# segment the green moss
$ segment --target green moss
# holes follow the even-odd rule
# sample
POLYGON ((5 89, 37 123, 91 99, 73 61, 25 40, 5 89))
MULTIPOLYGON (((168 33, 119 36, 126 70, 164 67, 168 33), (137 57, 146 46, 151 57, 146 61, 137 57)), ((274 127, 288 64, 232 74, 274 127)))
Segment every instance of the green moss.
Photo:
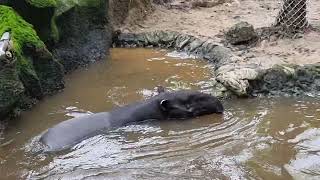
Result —
POLYGON ((56 4, 56 0, 27 0, 25 1, 32 5, 39 8, 54 7, 56 7, 57 3, 56 4))
POLYGON ((56 24, 56 20, 55 15, 53 18, 52 16, 51 23, 51 33, 50 35, 54 43, 57 43, 59 40, 59 32, 58 28, 56 24))
POLYGON ((17 61, 15 69, 18 73, 20 79, 23 83, 27 90, 30 95, 34 97, 38 97, 42 95, 41 91, 41 87, 38 75, 35 71, 31 60, 26 57, 23 52, 24 46, 28 44, 37 48, 41 48, 45 47, 44 43, 40 40, 36 33, 33 29, 32 25, 23 20, 18 14, 16 14, 12 8, 4 6, 0 6, 0 35, 7 31, 10 32, 13 43, 13 47, 16 58, 17 56, 17 61))
POLYGON ((57 0, 57 4, 55 12, 55 16, 58 16, 67 11, 73 7, 77 6, 94 7, 98 7, 103 4, 103 1, 105 0, 57 0))
POLYGON ((10 32, 13 43, 13 47, 15 55, 17 58, 17 67, 16 67, 20 77, 23 80, 28 78, 24 78, 26 75, 29 79, 33 79, 34 82, 39 81, 39 79, 34 69, 31 61, 27 60, 23 53, 23 49, 26 44, 31 45, 37 48, 41 48, 45 47, 44 43, 40 40, 33 28, 30 24, 25 21, 17 14, 16 14, 12 8, 4 6, 0 6, 0 35, 7 31, 10 32))
POLYGON ((78 6, 83 7, 99 7, 103 4, 104 0, 56 0, 56 6, 55 10, 54 15, 51 20, 51 31, 50 35, 52 39, 55 43, 59 41, 60 33, 59 35, 59 30, 56 24, 56 18, 65 12, 69 10, 74 7, 78 6))
POLYGON ((18 60, 22 59, 24 46, 28 44, 32 45, 36 48, 41 48, 45 47, 45 45, 40 39, 34 29, 32 25, 28 23, 24 20, 10 7, 0 5, 0 34, 2 34, 5 32, 10 32, 12 40, 13 40, 13 48, 18 59, 18 60))

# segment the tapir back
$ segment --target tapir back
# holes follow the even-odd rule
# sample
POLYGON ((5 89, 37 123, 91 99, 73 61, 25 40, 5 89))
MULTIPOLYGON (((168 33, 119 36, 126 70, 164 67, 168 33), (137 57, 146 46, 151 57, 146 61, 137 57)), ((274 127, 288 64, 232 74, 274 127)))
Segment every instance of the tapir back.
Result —
POLYGON ((99 130, 109 129, 110 125, 110 113, 106 112, 101 112, 103 113, 98 113, 90 115, 75 118, 62 122, 51 128, 47 130, 40 140, 43 143, 49 147, 48 151, 55 151, 63 149, 72 146, 86 138, 91 137, 99 133, 99 130))

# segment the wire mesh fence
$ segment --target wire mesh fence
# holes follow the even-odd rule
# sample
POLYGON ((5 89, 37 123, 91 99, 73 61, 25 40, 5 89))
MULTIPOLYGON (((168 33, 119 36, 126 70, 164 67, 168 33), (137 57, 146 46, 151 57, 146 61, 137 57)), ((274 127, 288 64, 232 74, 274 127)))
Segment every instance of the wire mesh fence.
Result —
POLYGON ((309 0, 283 0, 282 7, 276 19, 276 26, 280 26, 284 28, 287 31, 293 32, 302 31, 309 27, 309 23, 307 17, 307 5, 309 4, 309 0))

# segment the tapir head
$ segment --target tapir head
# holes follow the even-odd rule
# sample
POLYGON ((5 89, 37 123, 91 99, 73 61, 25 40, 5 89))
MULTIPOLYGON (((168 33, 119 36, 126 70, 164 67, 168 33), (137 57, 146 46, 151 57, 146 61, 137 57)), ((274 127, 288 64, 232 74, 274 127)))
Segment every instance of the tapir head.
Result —
POLYGON ((204 115, 216 113, 223 113, 224 109, 222 103, 215 97, 208 94, 203 93, 196 91, 177 91, 175 92, 167 92, 159 94, 159 104, 161 109, 164 113, 168 119, 185 119, 204 115))

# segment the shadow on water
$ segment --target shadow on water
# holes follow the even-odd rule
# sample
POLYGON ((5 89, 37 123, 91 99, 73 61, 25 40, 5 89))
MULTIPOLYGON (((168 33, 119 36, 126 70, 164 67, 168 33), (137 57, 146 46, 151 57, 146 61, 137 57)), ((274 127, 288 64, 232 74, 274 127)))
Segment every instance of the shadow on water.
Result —
POLYGON ((167 52, 162 50, 132 49, 113 49, 109 61, 96 63, 88 68, 77 71, 67 77, 67 87, 62 93, 46 98, 30 111, 24 113, 20 119, 11 122, 1 138, 1 142, 13 141, 9 144, 0 148, 0 173, 3 178, 12 179, 20 178, 37 179, 189 179, 290 179, 294 177, 298 179, 318 179, 320 172, 320 128, 320 112, 319 99, 307 97, 303 98, 264 98, 228 100, 224 102, 226 112, 222 115, 211 115, 184 121, 150 121, 126 126, 109 131, 83 141, 69 150, 50 155, 29 153, 36 148, 37 139, 42 132, 61 121, 74 117, 102 111, 107 111, 117 106, 152 96, 155 92, 154 87, 160 84, 172 89, 190 88, 210 92, 211 67, 205 62, 193 59, 182 59, 166 56, 167 52))

